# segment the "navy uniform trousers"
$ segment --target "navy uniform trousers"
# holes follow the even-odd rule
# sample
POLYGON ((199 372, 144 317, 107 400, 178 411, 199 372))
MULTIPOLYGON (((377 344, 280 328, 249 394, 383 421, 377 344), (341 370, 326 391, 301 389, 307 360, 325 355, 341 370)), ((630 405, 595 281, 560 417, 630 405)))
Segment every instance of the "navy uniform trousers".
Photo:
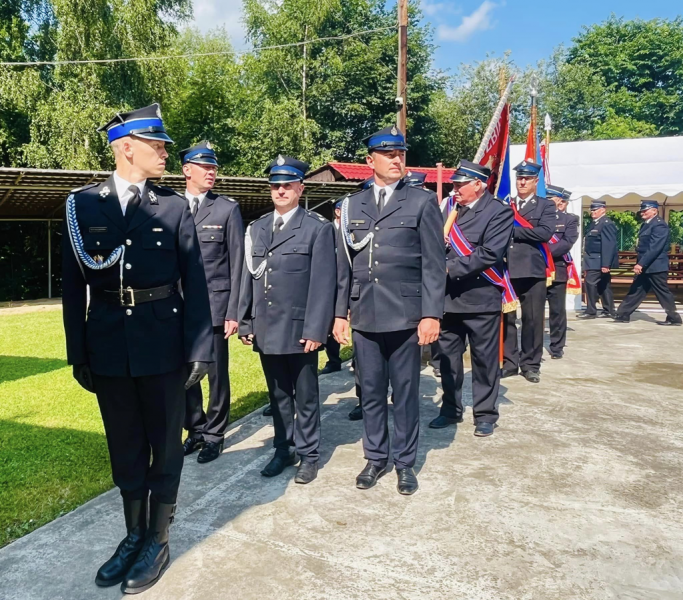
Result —
POLYGON ((386 466, 389 454, 388 404, 387 400, 389 381, 391 381, 393 393, 394 427, 393 445, 394 449, 393 461, 397 469, 412 467, 415 461, 419 431, 419 405, 416 400, 419 396, 419 383, 421 363, 421 348, 418 344, 417 328, 388 332, 370 332, 352 331, 359 383, 362 391, 362 405, 364 424, 363 444, 366 459, 379 468, 386 466))
POLYGON ((654 293, 658 301, 669 317, 676 322, 680 322, 680 317, 677 312, 674 297, 667 284, 668 272, 664 272, 650 273, 644 272, 634 278, 627 295, 621 303, 617 315, 627 317, 631 315, 639 306, 650 292, 654 293))
POLYGON ((597 315, 597 303, 599 298, 602 305, 602 310, 604 314, 615 315, 615 308, 613 291, 611 285, 611 273, 603 273, 599 270, 585 270, 586 297, 587 305, 586 314, 597 315))
POLYGON ((566 297, 567 281, 562 282, 555 282, 546 289, 546 295, 549 307, 549 328, 550 340, 549 349, 552 354, 561 354, 566 344, 567 316, 566 309, 566 297))
POLYGON ((230 407, 230 382, 228 368, 229 355, 228 340, 224 339, 224 326, 213 326, 213 345, 216 362, 210 364, 208 373, 209 391, 209 403, 205 413, 203 406, 203 396, 201 382, 191 387, 186 393, 186 403, 185 428, 191 438, 217 443, 222 442, 229 423, 230 407))
POLYGON ((501 312, 494 313, 462 313, 458 314, 446 313, 443 318, 439 344, 441 349, 440 358, 443 391, 442 404, 440 415, 449 418, 460 419, 463 415, 462 390, 464 379, 463 357, 469 340, 471 349, 473 414, 475 424, 481 422, 496 423, 499 415, 496 405, 499 391, 500 377, 500 370, 497 358, 499 353, 501 312))
POLYGON ((504 343, 504 369, 514 371, 519 368, 522 372, 533 371, 539 371, 543 352, 544 319, 546 294, 546 279, 532 278, 519 278, 511 280, 514 289, 520 301, 522 312, 521 335, 521 349, 519 345, 516 323, 516 312, 505 313, 504 343))

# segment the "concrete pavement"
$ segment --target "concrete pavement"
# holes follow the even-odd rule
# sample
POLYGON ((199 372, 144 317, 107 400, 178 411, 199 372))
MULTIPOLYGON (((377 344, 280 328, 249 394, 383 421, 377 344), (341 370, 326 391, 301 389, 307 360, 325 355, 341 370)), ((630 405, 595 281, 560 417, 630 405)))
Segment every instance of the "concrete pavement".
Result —
MULTIPOLYGON (((500 426, 492 438, 474 439, 470 408, 458 429, 430 430, 426 424, 438 413, 438 384, 428 368, 423 371, 421 385, 420 491, 411 498, 397 494, 395 473, 387 474, 372 491, 356 491, 353 480, 364 464, 361 445, 362 422, 350 423, 345 416, 355 404, 352 375, 346 371, 321 378, 323 409, 323 466, 316 481, 307 486, 293 484, 294 468, 269 481, 258 474, 271 455, 272 425, 258 412, 233 425, 223 457, 207 465, 196 464, 195 456, 186 459, 177 518, 171 533, 172 565, 158 585, 138 597, 142 599, 415 599, 683 599, 683 375, 681 356, 683 328, 658 327, 651 316, 638 312, 629 326, 601 319, 585 322, 571 320, 565 359, 543 363, 541 384, 533 385, 518 377, 502 380, 500 426)), ((118 587, 103 590, 94 586, 94 573, 124 535, 119 496, 114 490, 0 550, 0 596, 3 600, 120 599, 118 587)), ((468 374, 465 395, 471 404, 468 374)))

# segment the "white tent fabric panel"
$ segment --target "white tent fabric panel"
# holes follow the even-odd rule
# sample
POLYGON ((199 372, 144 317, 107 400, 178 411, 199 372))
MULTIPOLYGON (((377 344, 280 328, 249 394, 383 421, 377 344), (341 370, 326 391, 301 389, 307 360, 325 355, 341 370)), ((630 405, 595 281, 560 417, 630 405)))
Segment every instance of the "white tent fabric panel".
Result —
MULTIPOLYGON (((679 204, 683 201, 683 137, 671 137, 571 142, 551 142, 549 160, 551 180, 553 184, 565 187, 573 192, 573 197, 606 198, 609 204, 638 205, 640 198, 655 198, 670 205, 674 196, 679 204)), ((525 145, 512 145, 510 152, 511 163, 513 167, 524 159, 525 145)), ((512 187, 514 191, 514 173, 512 187)))

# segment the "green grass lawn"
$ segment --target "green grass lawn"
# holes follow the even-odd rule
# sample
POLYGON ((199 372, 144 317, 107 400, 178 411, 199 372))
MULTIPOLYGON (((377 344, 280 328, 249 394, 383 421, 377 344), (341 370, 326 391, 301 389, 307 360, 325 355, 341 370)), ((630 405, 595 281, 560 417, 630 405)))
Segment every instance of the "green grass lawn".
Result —
MULTIPOLYGON (((66 359, 61 310, 0 317, 0 547, 75 508, 113 486, 104 432, 95 396, 86 392, 73 379, 66 359)), ((267 403, 267 389, 257 354, 233 337, 230 342, 230 370, 232 395, 231 422, 267 403)), ((350 356, 350 348, 344 348, 341 355, 345 359, 350 356)), ((206 399, 209 395, 206 379, 203 383, 206 399)), ((323 351, 320 355, 321 366, 326 361, 323 351)))

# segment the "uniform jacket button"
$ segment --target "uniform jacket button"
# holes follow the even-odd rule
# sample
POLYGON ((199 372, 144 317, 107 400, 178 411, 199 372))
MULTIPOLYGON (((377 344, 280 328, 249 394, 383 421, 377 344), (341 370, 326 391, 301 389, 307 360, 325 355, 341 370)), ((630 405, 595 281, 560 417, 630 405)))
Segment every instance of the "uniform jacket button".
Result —
POLYGON ((161 241, 157 241, 157 246, 161 246, 162 244, 162 242, 161 241))
POLYGON ((131 309, 127 309, 126 311, 126 315, 128 316, 132 315, 132 311, 131 309))
POLYGON ((133 267, 131 265, 130 263, 126 263, 125 268, 129 270, 133 267))
POLYGON ((380 228, 377 226, 375 226, 375 230, 378 231, 379 231, 380 228))
POLYGON ((378 278, 375 278, 374 281, 376 283, 378 283, 378 278))
POLYGON ((131 244, 132 246, 132 241, 129 239, 126 240, 126 245, 130 246, 131 244))
POLYGON ((271 253, 270 251, 268 254, 269 257, 272 257, 273 255, 272 251, 271 253))

